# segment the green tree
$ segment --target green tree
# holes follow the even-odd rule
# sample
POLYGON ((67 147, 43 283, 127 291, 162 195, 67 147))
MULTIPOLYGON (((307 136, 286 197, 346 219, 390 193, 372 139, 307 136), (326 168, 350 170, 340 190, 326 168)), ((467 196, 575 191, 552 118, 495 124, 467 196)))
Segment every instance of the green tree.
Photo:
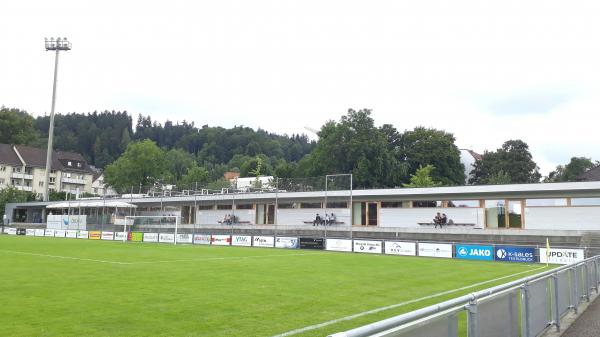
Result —
POLYGON ((10 186, 0 190, 0 222, 5 212, 5 207, 7 203, 16 203, 32 201, 36 200, 35 194, 28 192, 17 190, 14 186, 10 186))
MULTIPOLYGON (((538 166, 533 160, 527 144, 520 140, 509 140, 502 145, 502 147, 492 152, 486 151, 482 157, 482 159, 475 162, 471 177, 469 182, 473 184, 491 184, 497 182, 496 178, 507 175, 509 178, 507 183, 538 183, 541 177, 538 166)), ((501 179, 505 180, 505 177, 501 179)))
POLYGON ((223 178, 216 180, 209 183, 208 185, 208 189, 213 190, 220 190, 223 188, 229 188, 231 187, 231 183, 227 180, 223 178))
POLYGON ((577 177, 588 170, 598 165, 598 162, 593 162, 590 158, 580 157, 572 157, 569 163, 565 165, 558 165, 554 171, 550 172, 548 176, 544 180, 544 182, 559 182, 576 181, 577 177))
POLYGON ((505 172, 501 170, 499 171, 494 173, 489 176, 486 181, 486 184, 491 185, 495 185, 510 184, 511 182, 511 178, 508 173, 505 172))
POLYGON ((209 173, 207 169, 203 167, 200 167, 195 165, 188 170, 186 174, 182 177, 178 185, 182 188, 187 189, 196 188, 196 184, 199 187, 205 187, 209 180, 209 173))
POLYGON ((133 142, 129 144, 124 154, 113 163, 107 166, 105 172, 105 180, 108 185, 121 190, 126 190, 132 186, 148 186, 153 185, 159 181, 161 177, 163 177, 167 171, 166 157, 164 151, 157 146, 152 140, 144 140, 139 142, 133 142))
POLYGON ((1 106, 0 109, 0 143, 11 144, 29 144, 35 141, 38 137, 36 129, 34 127, 34 119, 26 112, 18 109, 8 108, 1 106))
POLYGON ((174 184, 178 184, 184 175, 192 168, 196 165, 195 159, 192 155, 185 151, 180 149, 172 149, 167 151, 165 156, 166 160, 167 166, 168 171, 165 177, 164 182, 174 184))
POLYGON ((436 187, 441 186, 442 184, 433 180, 431 175, 435 168, 433 165, 426 165, 426 166, 418 168, 415 173, 416 174, 411 175, 409 184, 403 184, 404 187, 411 188, 436 187))
POLYGON ((406 161, 409 167, 409 173, 413 174, 421 167, 431 165, 435 168, 430 173, 433 179, 447 186, 452 185, 465 185, 464 165, 460 161, 460 152, 458 148, 455 144, 455 137, 450 133, 440 130, 418 127, 413 130, 404 132, 398 141, 400 158, 406 161))

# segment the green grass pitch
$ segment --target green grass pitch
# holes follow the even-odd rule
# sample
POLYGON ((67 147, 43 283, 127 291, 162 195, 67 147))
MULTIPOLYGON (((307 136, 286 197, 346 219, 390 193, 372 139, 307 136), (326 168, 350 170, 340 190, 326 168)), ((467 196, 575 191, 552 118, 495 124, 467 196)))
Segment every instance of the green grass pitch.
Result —
POLYGON ((509 275, 513 276, 478 286, 296 334, 294 336, 322 336, 352 328, 542 271, 543 266, 512 263, 502 263, 303 250, 185 245, 148 244, 33 237, 22 237, 2 235, 0 241, 0 336, 271 336, 374 309, 442 292, 509 275))

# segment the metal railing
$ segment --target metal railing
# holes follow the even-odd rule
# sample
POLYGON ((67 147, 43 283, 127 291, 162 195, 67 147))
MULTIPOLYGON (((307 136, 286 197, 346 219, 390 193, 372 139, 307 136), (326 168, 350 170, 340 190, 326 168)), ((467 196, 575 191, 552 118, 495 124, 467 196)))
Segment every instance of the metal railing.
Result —
POLYGON ((522 337, 533 337, 552 327, 560 331, 560 319, 570 311, 577 312, 581 302, 589 301, 592 291, 598 292, 600 281, 600 256, 595 256, 580 262, 564 266, 548 271, 453 299, 347 331, 333 334, 329 337, 364 337, 368 336, 387 337, 410 337, 440 336, 457 337, 460 330, 459 324, 466 324, 466 330, 469 337, 518 336, 520 331, 522 337), (457 316, 465 311, 467 318, 465 322, 459 321, 457 316))

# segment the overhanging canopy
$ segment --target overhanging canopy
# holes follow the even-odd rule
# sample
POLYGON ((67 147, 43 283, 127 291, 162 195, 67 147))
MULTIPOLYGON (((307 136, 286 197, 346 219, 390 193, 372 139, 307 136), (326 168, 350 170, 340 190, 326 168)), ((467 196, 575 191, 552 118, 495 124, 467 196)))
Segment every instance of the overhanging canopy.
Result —
POLYGON ((77 208, 99 208, 103 207, 118 208, 137 208, 137 206, 133 204, 128 203, 119 201, 74 201, 70 202, 63 202, 47 205, 46 208, 51 209, 77 208))

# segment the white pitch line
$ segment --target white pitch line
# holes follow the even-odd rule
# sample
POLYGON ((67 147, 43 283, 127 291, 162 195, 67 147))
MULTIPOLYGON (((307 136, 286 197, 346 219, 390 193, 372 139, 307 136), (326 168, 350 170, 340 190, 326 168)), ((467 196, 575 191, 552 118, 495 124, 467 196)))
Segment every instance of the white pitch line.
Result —
POLYGON ((296 256, 319 255, 318 253, 300 253, 298 254, 283 254, 261 255, 250 256, 228 257, 213 257, 190 259, 168 260, 151 261, 133 262, 129 264, 146 264, 159 263, 182 262, 205 261, 218 260, 241 259, 259 258, 266 257, 275 257, 296 256))
POLYGON ((271 337, 281 337, 290 336, 324 327, 341 322, 352 320, 356 318, 395 308, 445 295, 446 295, 460 291, 512 277, 522 274, 527 273, 545 268, 545 266, 521 272, 477 283, 459 288, 429 295, 419 298, 370 310, 332 320, 317 324, 293 330, 276 335, 271 337))
POLYGON ((132 263, 125 262, 113 261, 103 260, 84 258, 73 257, 54 255, 35 253, 17 251, 7 250, 0 250, 0 251, 5 252, 20 254, 45 257, 63 259, 67 259, 84 261, 95 262, 114 264, 123 265, 128 265, 132 263))

